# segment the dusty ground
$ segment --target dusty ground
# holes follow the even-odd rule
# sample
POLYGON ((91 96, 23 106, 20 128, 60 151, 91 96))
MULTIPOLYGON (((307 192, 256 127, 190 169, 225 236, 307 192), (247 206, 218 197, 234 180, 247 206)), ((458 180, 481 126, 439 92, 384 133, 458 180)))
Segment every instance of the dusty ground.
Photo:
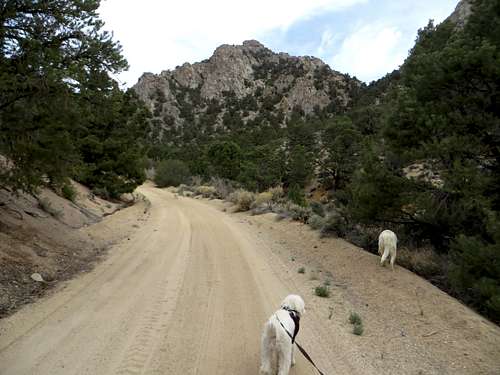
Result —
MULTIPOLYGON (((72 202, 57 195, 52 190, 42 189, 38 194, 38 200, 34 195, 25 194, 15 195, 4 189, 0 190, 0 318, 10 314, 21 306, 38 298, 59 282, 70 278, 80 272, 89 270, 116 239, 105 235, 95 239, 80 229, 98 222, 103 218, 125 207, 126 203, 105 201, 95 196, 85 187, 73 181, 74 188, 77 194, 76 199, 72 202), (35 272, 40 274, 46 282, 35 282, 30 276, 35 272)), ((146 202, 142 202, 134 210, 138 210, 146 202)), ((123 227, 122 236, 126 235, 126 231, 123 227)))
MULTIPOLYGON (((260 332, 264 322, 287 293, 298 292, 305 298, 307 311, 302 323, 298 340, 310 353, 326 374, 500 374, 500 329, 460 304, 425 281, 399 267, 393 272, 378 267, 377 258, 340 240, 321 240, 306 227, 296 223, 276 222, 272 215, 251 217, 245 214, 229 214, 226 206, 218 201, 207 202, 175 196, 167 191, 145 186, 139 190, 152 202, 149 215, 128 209, 106 218, 102 223, 84 228, 88 234, 98 239, 110 237, 117 239, 135 222, 135 232, 114 245, 107 258, 92 271, 66 283, 50 296, 0 321, 0 374, 258 374, 260 332), (362 316, 365 328, 364 336, 354 336, 347 320, 350 311, 356 311, 362 316), (313 295, 313 288, 328 279, 331 285, 332 298, 322 299, 313 295), (297 268, 306 267, 306 274, 297 274, 297 268)), ((298 354, 298 362, 291 374, 314 374, 312 368, 298 354)))

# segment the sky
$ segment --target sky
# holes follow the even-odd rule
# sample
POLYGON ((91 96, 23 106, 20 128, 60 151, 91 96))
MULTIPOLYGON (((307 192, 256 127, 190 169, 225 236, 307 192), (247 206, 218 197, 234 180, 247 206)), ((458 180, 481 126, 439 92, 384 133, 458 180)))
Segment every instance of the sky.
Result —
POLYGON ((103 0, 99 9, 100 16, 105 23, 104 29, 113 32, 115 40, 119 41, 130 66, 128 71, 119 74, 116 78, 125 86, 133 86, 144 72, 159 73, 164 70, 170 70, 186 62, 193 63, 209 58, 215 49, 222 44, 240 44, 245 40, 256 39, 275 52, 285 52, 297 56, 307 55, 321 58, 333 69, 354 76, 368 83, 400 67, 414 43, 418 29, 424 27, 431 18, 437 23, 443 21, 456 7, 458 0, 254 0, 250 1, 230 0, 117 0, 103 0))

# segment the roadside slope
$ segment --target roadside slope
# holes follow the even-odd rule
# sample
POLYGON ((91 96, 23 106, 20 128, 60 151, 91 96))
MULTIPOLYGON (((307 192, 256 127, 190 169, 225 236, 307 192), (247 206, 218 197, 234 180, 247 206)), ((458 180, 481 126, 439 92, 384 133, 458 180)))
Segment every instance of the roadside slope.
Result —
MULTIPOLYGON (((484 336, 471 340, 467 350, 474 355, 464 357, 459 368, 452 363, 457 360, 452 349, 448 358, 438 358, 413 337, 413 331, 407 329, 404 337, 396 329, 403 320, 395 313, 404 308, 399 295, 388 294, 390 284, 397 285, 402 271, 391 274, 377 268, 375 258, 372 272, 381 272, 372 282, 367 267, 361 275, 349 264, 347 254, 351 249, 343 245, 334 256, 345 273, 330 267, 327 253, 321 253, 330 243, 319 244, 311 259, 305 257, 316 240, 293 223, 276 223, 268 218, 221 212, 222 205, 176 196, 168 192, 145 185, 138 190, 152 202, 146 221, 137 222, 137 213, 127 210, 98 226, 89 227, 95 236, 120 233, 122 223, 138 222, 135 233, 114 245, 107 259, 90 272, 68 283, 55 294, 23 309, 9 318, 0 321, 0 371, 2 375, 21 374, 258 374, 260 336, 263 323, 289 292, 298 292, 305 297, 307 312, 302 322, 299 340, 326 374, 494 374, 498 366, 496 354, 500 340, 499 329, 477 318, 479 324, 485 324, 484 336), (325 301, 313 296, 311 288, 323 280, 309 280, 307 276, 296 274, 301 261, 309 269, 316 262, 332 281, 333 297, 325 301), (358 337, 349 333, 346 313, 351 307, 360 308, 366 325, 365 336, 358 337), (369 291, 378 290, 378 294, 368 301, 360 290, 363 286, 369 291), (490 347, 483 355, 478 355, 478 343, 490 347), (394 316, 387 315, 384 306, 392 306, 394 316), (381 341, 383 334, 389 343, 381 341)), ((298 362, 291 374, 315 374, 309 364, 298 354, 298 362)), ((474 315, 470 311, 462 318, 475 328, 474 315)), ((442 294, 433 303, 449 304, 442 294)), ((354 264, 364 256, 354 250, 354 264)), ((466 328, 460 331, 462 335, 475 331, 466 328)), ((430 339, 443 338, 436 333, 430 339)), ((404 289, 393 288, 403 295, 404 289)))

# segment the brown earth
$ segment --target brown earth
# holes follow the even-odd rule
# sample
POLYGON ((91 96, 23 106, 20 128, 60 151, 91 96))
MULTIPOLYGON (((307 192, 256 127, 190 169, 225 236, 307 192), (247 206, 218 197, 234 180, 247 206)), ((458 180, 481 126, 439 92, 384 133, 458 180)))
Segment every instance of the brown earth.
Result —
MULTIPOLYGON (((152 202, 148 216, 129 208, 107 218, 98 224, 86 227, 84 231, 98 239, 121 237, 134 221, 138 227, 132 235, 121 240, 112 247, 106 259, 93 270, 61 285, 56 292, 0 321, 0 374, 257 374, 259 365, 259 344, 262 325, 287 293, 300 293, 305 299, 307 312, 302 321, 298 340, 310 353, 326 374, 500 374, 500 329, 419 277, 399 267, 394 272, 378 266, 378 258, 338 239, 319 239, 317 233, 298 223, 284 221, 276 222, 273 215, 251 216, 240 213, 230 213, 231 208, 220 201, 203 201, 182 197, 145 185, 138 190, 152 202), (364 335, 354 336, 348 318, 351 311, 359 312, 364 322, 364 335), (314 297, 313 288, 327 280, 330 284, 331 298, 314 297), (305 267, 305 274, 298 274, 298 267, 305 267)), ((298 362, 290 374, 315 374, 309 364, 298 354, 298 362)))
MULTIPOLYGON (((128 202, 108 202, 94 195, 85 187, 72 181, 76 194, 76 199, 72 202, 59 196, 49 189, 41 189, 37 195, 23 194, 16 195, 4 189, 0 190, 0 318, 10 314, 23 305, 36 299, 48 291, 60 281, 69 279, 77 273, 90 270, 95 261, 99 259, 116 239, 106 235, 96 238, 86 233, 83 228, 101 221, 103 217, 110 215, 127 206, 128 202), (39 273, 45 282, 35 282, 30 276, 34 273, 39 273)), ((141 202, 134 210, 140 211, 145 202, 141 202)), ((121 236, 127 235, 125 229, 121 236)))

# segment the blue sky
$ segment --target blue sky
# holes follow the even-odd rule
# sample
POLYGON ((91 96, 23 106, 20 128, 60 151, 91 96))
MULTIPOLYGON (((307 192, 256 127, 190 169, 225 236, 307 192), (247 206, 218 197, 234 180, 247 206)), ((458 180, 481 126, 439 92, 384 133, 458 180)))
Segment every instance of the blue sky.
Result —
POLYGON ((284 50, 294 55, 310 55, 318 57, 329 64, 333 69, 348 73, 368 82, 379 78, 399 66, 408 55, 408 50, 413 46, 418 29, 426 25, 430 19, 440 22, 452 12, 457 4, 456 0, 447 0, 431 1, 427 0, 411 1, 378 0, 364 2, 345 9, 323 13, 308 19, 298 21, 285 30, 274 30, 261 37, 262 42, 274 50, 284 50))
POLYGON ((124 48, 124 53, 131 67, 129 71, 119 75, 119 80, 128 86, 132 86, 143 72, 157 73, 187 62, 193 63, 210 57, 216 47, 222 44, 239 44, 248 39, 257 39, 275 52, 286 52, 292 55, 311 55, 321 58, 334 69, 349 74, 367 82, 374 80, 397 68, 403 62, 414 42, 418 29, 426 25, 430 18, 441 23, 454 9, 459 0, 255 0, 248 2, 233 0, 186 0, 180 1, 142 0, 140 8, 134 0, 106 0, 101 4, 100 12, 108 30, 112 31, 124 48))

